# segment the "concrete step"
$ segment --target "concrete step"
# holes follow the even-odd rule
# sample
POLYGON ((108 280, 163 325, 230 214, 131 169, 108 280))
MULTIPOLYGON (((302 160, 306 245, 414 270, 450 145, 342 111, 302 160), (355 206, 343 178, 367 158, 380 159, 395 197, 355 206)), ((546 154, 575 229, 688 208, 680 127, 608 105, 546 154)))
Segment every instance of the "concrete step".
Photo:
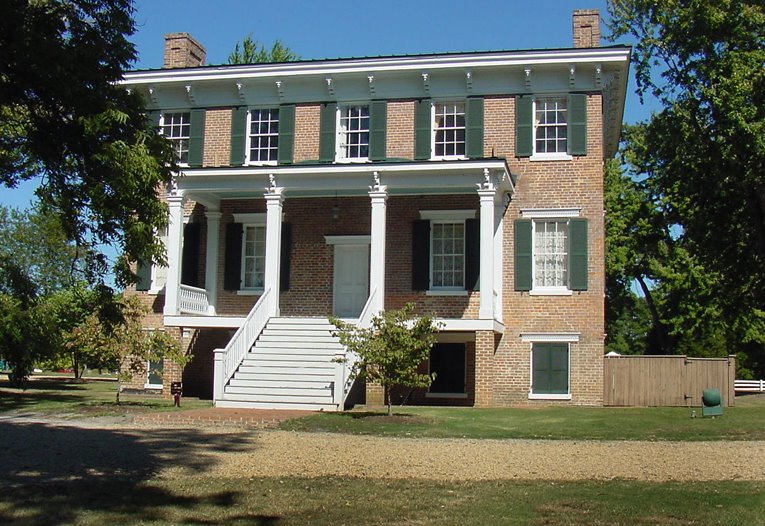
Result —
POLYGON ((258 402, 242 400, 230 397, 215 401, 215 406, 225 408, 277 409, 286 410, 321 411, 337 411, 337 405, 333 404, 292 403, 258 402))

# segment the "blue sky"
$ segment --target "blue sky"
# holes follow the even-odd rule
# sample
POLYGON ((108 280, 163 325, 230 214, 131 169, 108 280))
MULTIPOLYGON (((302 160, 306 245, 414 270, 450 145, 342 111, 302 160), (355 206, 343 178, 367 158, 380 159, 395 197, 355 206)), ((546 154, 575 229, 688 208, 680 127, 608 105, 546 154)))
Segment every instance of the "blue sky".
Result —
MULTIPOLYGON (((602 17, 607 18, 606 0, 536 0, 532 2, 512 0, 474 0, 470 2, 451 0, 392 0, 373 2, 342 0, 311 1, 307 0, 254 1, 230 0, 135 0, 137 32, 132 38, 139 53, 137 69, 161 68, 162 64, 163 35, 172 32, 188 32, 200 41, 207 49, 207 63, 223 64, 236 43, 251 32, 255 39, 268 45, 279 39, 304 59, 310 59, 486 50, 572 47, 571 11, 578 8, 599 9, 602 17)), ((0 189, 0 204, 27 207, 36 185, 32 182, 12 190, 0 189)), ((634 80, 630 79, 625 119, 629 123, 645 119, 650 115, 650 108, 641 106, 634 92, 634 80)), ((630 44, 626 39, 616 43, 630 44)))

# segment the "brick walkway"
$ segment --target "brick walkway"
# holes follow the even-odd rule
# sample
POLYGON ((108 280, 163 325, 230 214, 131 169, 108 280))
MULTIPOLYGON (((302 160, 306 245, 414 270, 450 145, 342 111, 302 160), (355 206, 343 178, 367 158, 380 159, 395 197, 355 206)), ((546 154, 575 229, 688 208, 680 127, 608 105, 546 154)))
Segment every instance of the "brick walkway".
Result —
POLYGON ((280 422, 290 419, 303 417, 313 413, 309 411, 285 410, 251 409, 211 408, 207 409, 185 410, 180 409, 174 411, 155 413, 147 413, 135 415, 134 422, 140 424, 163 426, 167 425, 220 426, 230 426, 263 429, 276 428, 280 422))

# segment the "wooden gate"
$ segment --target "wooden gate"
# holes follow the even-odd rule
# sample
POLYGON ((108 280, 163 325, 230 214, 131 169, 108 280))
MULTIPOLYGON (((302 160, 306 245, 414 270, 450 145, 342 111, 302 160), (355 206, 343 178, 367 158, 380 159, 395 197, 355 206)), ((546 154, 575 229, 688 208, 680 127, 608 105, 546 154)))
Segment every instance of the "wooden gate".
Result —
POLYGON ((734 405, 735 395, 734 386, 736 365, 734 355, 727 358, 691 358, 684 356, 625 356, 604 356, 604 406, 675 406, 700 407, 702 391, 706 388, 716 388, 720 390, 726 407, 734 405))

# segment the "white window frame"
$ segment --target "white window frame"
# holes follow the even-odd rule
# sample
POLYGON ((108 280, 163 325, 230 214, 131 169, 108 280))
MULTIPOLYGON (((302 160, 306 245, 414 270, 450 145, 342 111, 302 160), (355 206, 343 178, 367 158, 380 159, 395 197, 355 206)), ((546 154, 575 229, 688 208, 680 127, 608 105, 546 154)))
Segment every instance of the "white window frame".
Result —
POLYGON ((430 221, 431 225, 429 240, 429 285, 425 295, 436 296, 464 296, 468 294, 465 285, 466 257, 466 219, 476 218, 476 210, 424 210, 419 213, 421 219, 430 221), (463 225, 463 273, 462 286, 433 286, 433 224, 457 224, 460 223, 463 225))
MULTIPOLYGON (((245 164, 249 165, 264 166, 275 166, 278 162, 278 149, 279 127, 281 115, 278 107, 255 107, 249 109, 247 113, 245 152, 245 164), (252 141, 253 137, 276 137, 277 145, 276 150, 276 158, 272 160, 256 160, 251 159, 252 141), (252 127, 253 112, 261 112, 263 111, 276 112, 277 116, 275 121, 277 124, 277 130, 275 134, 267 133, 269 134, 251 133, 252 127)), ((272 150, 269 148, 259 148, 259 150, 272 150)), ((271 118, 268 122, 274 122, 271 118)))
POLYGON ((241 260, 241 264, 240 277, 241 287, 237 292, 238 295, 259 295, 263 293, 265 287, 257 287, 245 288, 245 276, 246 268, 245 261, 246 237, 248 228, 262 228, 264 233, 264 248, 263 259, 265 265, 265 246, 266 224, 266 213, 234 213, 234 222, 242 224, 242 248, 240 256, 241 260))
POLYGON ((521 335, 521 341, 529 343, 529 385, 528 400, 571 400, 571 363, 572 345, 579 342, 579 333, 527 333, 521 335), (567 385, 568 383, 568 393, 562 394, 546 394, 533 392, 533 347, 535 343, 567 343, 568 361, 567 367, 568 373, 567 385))
MULTIPOLYGON (((178 111, 169 111, 161 113, 159 126, 160 134, 164 136, 173 143, 174 148, 178 157, 178 166, 185 167, 189 167, 188 159, 190 148, 190 138, 191 116, 191 112, 180 110, 178 111), (166 115, 188 115, 188 123, 189 135, 181 135, 174 137, 169 137, 165 135, 165 121, 166 115), (186 151, 187 162, 181 162, 181 153, 184 150, 178 145, 179 141, 186 141, 186 151)), ((182 119, 180 124, 169 124, 173 127, 178 126, 182 128, 186 125, 182 119)))
MULTIPOLYGON (((565 110, 567 119, 569 118, 568 113, 569 111, 567 97, 564 95, 548 95, 544 96, 535 97, 532 102, 532 155, 529 160, 536 161, 563 160, 572 160, 574 157, 567 153, 570 138, 566 132, 566 149, 561 152, 537 152, 537 106, 542 101, 546 102, 554 100, 560 101, 561 100, 565 102, 566 106, 565 110)), ((568 127, 568 119, 565 126, 568 127)))
MULTIPOLYGON (((443 101, 434 101, 431 105, 431 160, 452 160, 467 159, 466 153, 467 139, 467 123, 466 102, 463 100, 447 100, 443 101), (456 155, 436 155, 436 138, 438 130, 436 118, 438 106, 448 106, 450 105, 462 105, 462 113, 464 124, 463 129, 465 136, 462 142, 463 146, 463 153, 456 155)), ((440 128, 443 129, 450 129, 459 130, 458 126, 453 128, 440 128)), ((448 144, 458 144, 456 142, 448 144)), ((453 114, 458 115, 458 113, 453 114)))
POLYGON ((537 222, 566 222, 568 226, 570 218, 579 217, 580 209, 571 208, 573 209, 527 209, 521 210, 522 217, 526 219, 532 219, 532 288, 529 292, 530 295, 572 295, 573 291, 570 287, 570 230, 566 233, 567 267, 567 283, 563 286, 541 287, 536 285, 537 272, 536 259, 536 234, 537 222))
MULTIPOLYGON (((337 106, 336 117, 336 124, 335 128, 336 132, 336 152, 335 157, 337 162, 342 163, 361 163, 369 161, 369 151, 371 140, 371 105, 368 103, 350 103, 337 106), (351 108, 366 108, 367 112, 367 129, 361 128, 358 130, 343 130, 342 125, 343 119, 349 119, 346 115, 351 108), (367 156, 361 157, 347 157, 346 152, 348 143, 347 139, 352 134, 362 134, 367 133, 367 156)), ((353 117, 354 119, 360 117, 353 117)))

